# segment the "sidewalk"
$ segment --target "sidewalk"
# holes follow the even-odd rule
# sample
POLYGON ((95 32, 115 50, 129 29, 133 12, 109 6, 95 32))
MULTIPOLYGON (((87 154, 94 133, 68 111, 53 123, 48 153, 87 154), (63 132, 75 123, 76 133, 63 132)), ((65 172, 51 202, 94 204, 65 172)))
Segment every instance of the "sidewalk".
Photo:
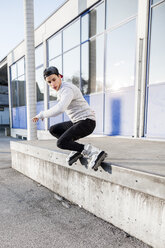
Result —
POLYGON ((46 248, 97 248, 149 248, 149 246, 134 238, 110 224, 100 219, 79 207, 75 205, 72 205, 64 199, 61 201, 56 199, 57 197, 53 192, 12 169, 9 154, 9 144, 10 138, 6 137, 0 137, 0 221, 0 247, 3 248, 46 248))
POLYGON ((10 141, 14 141, 18 140, 10 137, 6 137, 4 136, 4 132, 0 132, 0 169, 6 168, 10 168, 11 166, 11 158, 10 145, 10 141))

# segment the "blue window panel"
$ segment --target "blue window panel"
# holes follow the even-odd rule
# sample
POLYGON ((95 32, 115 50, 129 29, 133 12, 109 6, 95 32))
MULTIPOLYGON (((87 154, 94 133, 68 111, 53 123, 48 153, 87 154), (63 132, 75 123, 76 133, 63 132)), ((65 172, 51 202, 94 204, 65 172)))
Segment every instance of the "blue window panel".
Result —
POLYGON ((103 109, 104 95, 103 93, 96 93, 98 94, 94 94, 90 95, 90 106, 95 113, 96 117, 96 127, 93 133, 96 134, 103 134, 103 119, 104 113, 103 109))
POLYGON ((147 131, 146 136, 149 137, 156 137, 165 138, 165 96, 164 91, 165 93, 165 84, 158 84, 160 85, 155 85, 149 86, 148 97, 148 104, 147 123, 147 131))
MULTIPOLYGON (((55 117, 51 117, 49 120, 49 127, 58 123, 64 122, 63 121, 63 114, 61 114, 55 117)), ((49 104, 49 108, 50 108, 56 105, 57 103, 57 101, 50 101, 49 104)))
POLYGON ((12 108, 12 128, 19 128, 19 121, 18 108, 12 108))
POLYGON ((88 103, 90 106, 90 95, 84 95, 84 98, 88 103))
POLYGON ((27 128, 27 119, 26 110, 26 106, 22 106, 20 107, 12 108, 12 128, 28 129, 27 128))
POLYGON ((19 123, 19 128, 23 129, 27 129, 27 116, 26 112, 27 110, 26 106, 22 106, 17 108, 18 109, 19 123))
POLYGON ((134 119, 134 87, 129 87, 129 88, 118 91, 108 92, 105 93, 105 114, 104 129, 104 133, 108 135, 116 135, 131 136, 133 135, 134 119))
MULTIPOLYGON (((37 102, 37 114, 38 114, 42 111, 44 111, 44 103, 42 100, 41 102, 37 102)), ((45 125, 43 120, 42 122, 41 118, 37 123, 37 129, 40 130, 44 130, 45 129, 45 125)))

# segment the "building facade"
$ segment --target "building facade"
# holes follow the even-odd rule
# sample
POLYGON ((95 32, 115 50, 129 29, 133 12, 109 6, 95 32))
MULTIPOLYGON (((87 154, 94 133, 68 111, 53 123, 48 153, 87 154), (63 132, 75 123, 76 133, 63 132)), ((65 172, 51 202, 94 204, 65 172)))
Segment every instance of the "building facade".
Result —
MULTIPOLYGON (((134 137, 159 138, 165 138, 164 119, 165 121, 165 72, 164 68, 165 60, 165 37, 164 33, 165 15, 165 1, 157 0, 104 0, 100 1, 92 0, 68 0, 53 14, 35 30, 35 57, 36 79, 36 108, 38 113, 42 110, 52 107, 57 103, 56 92, 49 88, 43 79, 43 71, 45 67, 55 65, 64 76, 64 80, 71 82, 78 86, 81 90, 85 98, 95 112, 97 120, 97 125, 95 130, 95 134, 104 135, 116 135, 134 137)), ((20 136, 26 139, 27 133, 26 85, 25 64, 25 45, 23 41, 7 55, 8 78, 9 90, 9 102, 11 133, 13 137, 20 136)), ((49 138, 48 130, 51 125, 60 122, 68 120, 66 113, 37 123, 37 134, 39 138, 49 138)))

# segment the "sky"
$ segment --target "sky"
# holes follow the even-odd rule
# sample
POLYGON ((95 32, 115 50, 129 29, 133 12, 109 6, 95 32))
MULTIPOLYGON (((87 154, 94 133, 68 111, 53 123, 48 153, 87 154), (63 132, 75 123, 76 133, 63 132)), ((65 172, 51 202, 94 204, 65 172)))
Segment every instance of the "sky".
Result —
MULTIPOLYGON (((24 39, 24 0, 0 0, 0 61, 15 47, 24 39)), ((49 16, 63 3, 66 1, 64 0, 34 0, 34 22, 35 28, 37 27, 49 16)))

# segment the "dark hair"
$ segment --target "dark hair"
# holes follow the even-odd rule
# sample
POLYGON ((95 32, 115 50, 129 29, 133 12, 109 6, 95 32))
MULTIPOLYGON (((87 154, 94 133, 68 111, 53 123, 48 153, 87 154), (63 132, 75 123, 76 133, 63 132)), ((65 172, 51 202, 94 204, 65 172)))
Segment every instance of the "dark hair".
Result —
POLYGON ((61 75, 59 76, 63 77, 59 72, 57 68, 53 66, 46 68, 43 73, 44 79, 46 79, 46 77, 51 76, 49 75, 56 74, 57 76, 61 75))

